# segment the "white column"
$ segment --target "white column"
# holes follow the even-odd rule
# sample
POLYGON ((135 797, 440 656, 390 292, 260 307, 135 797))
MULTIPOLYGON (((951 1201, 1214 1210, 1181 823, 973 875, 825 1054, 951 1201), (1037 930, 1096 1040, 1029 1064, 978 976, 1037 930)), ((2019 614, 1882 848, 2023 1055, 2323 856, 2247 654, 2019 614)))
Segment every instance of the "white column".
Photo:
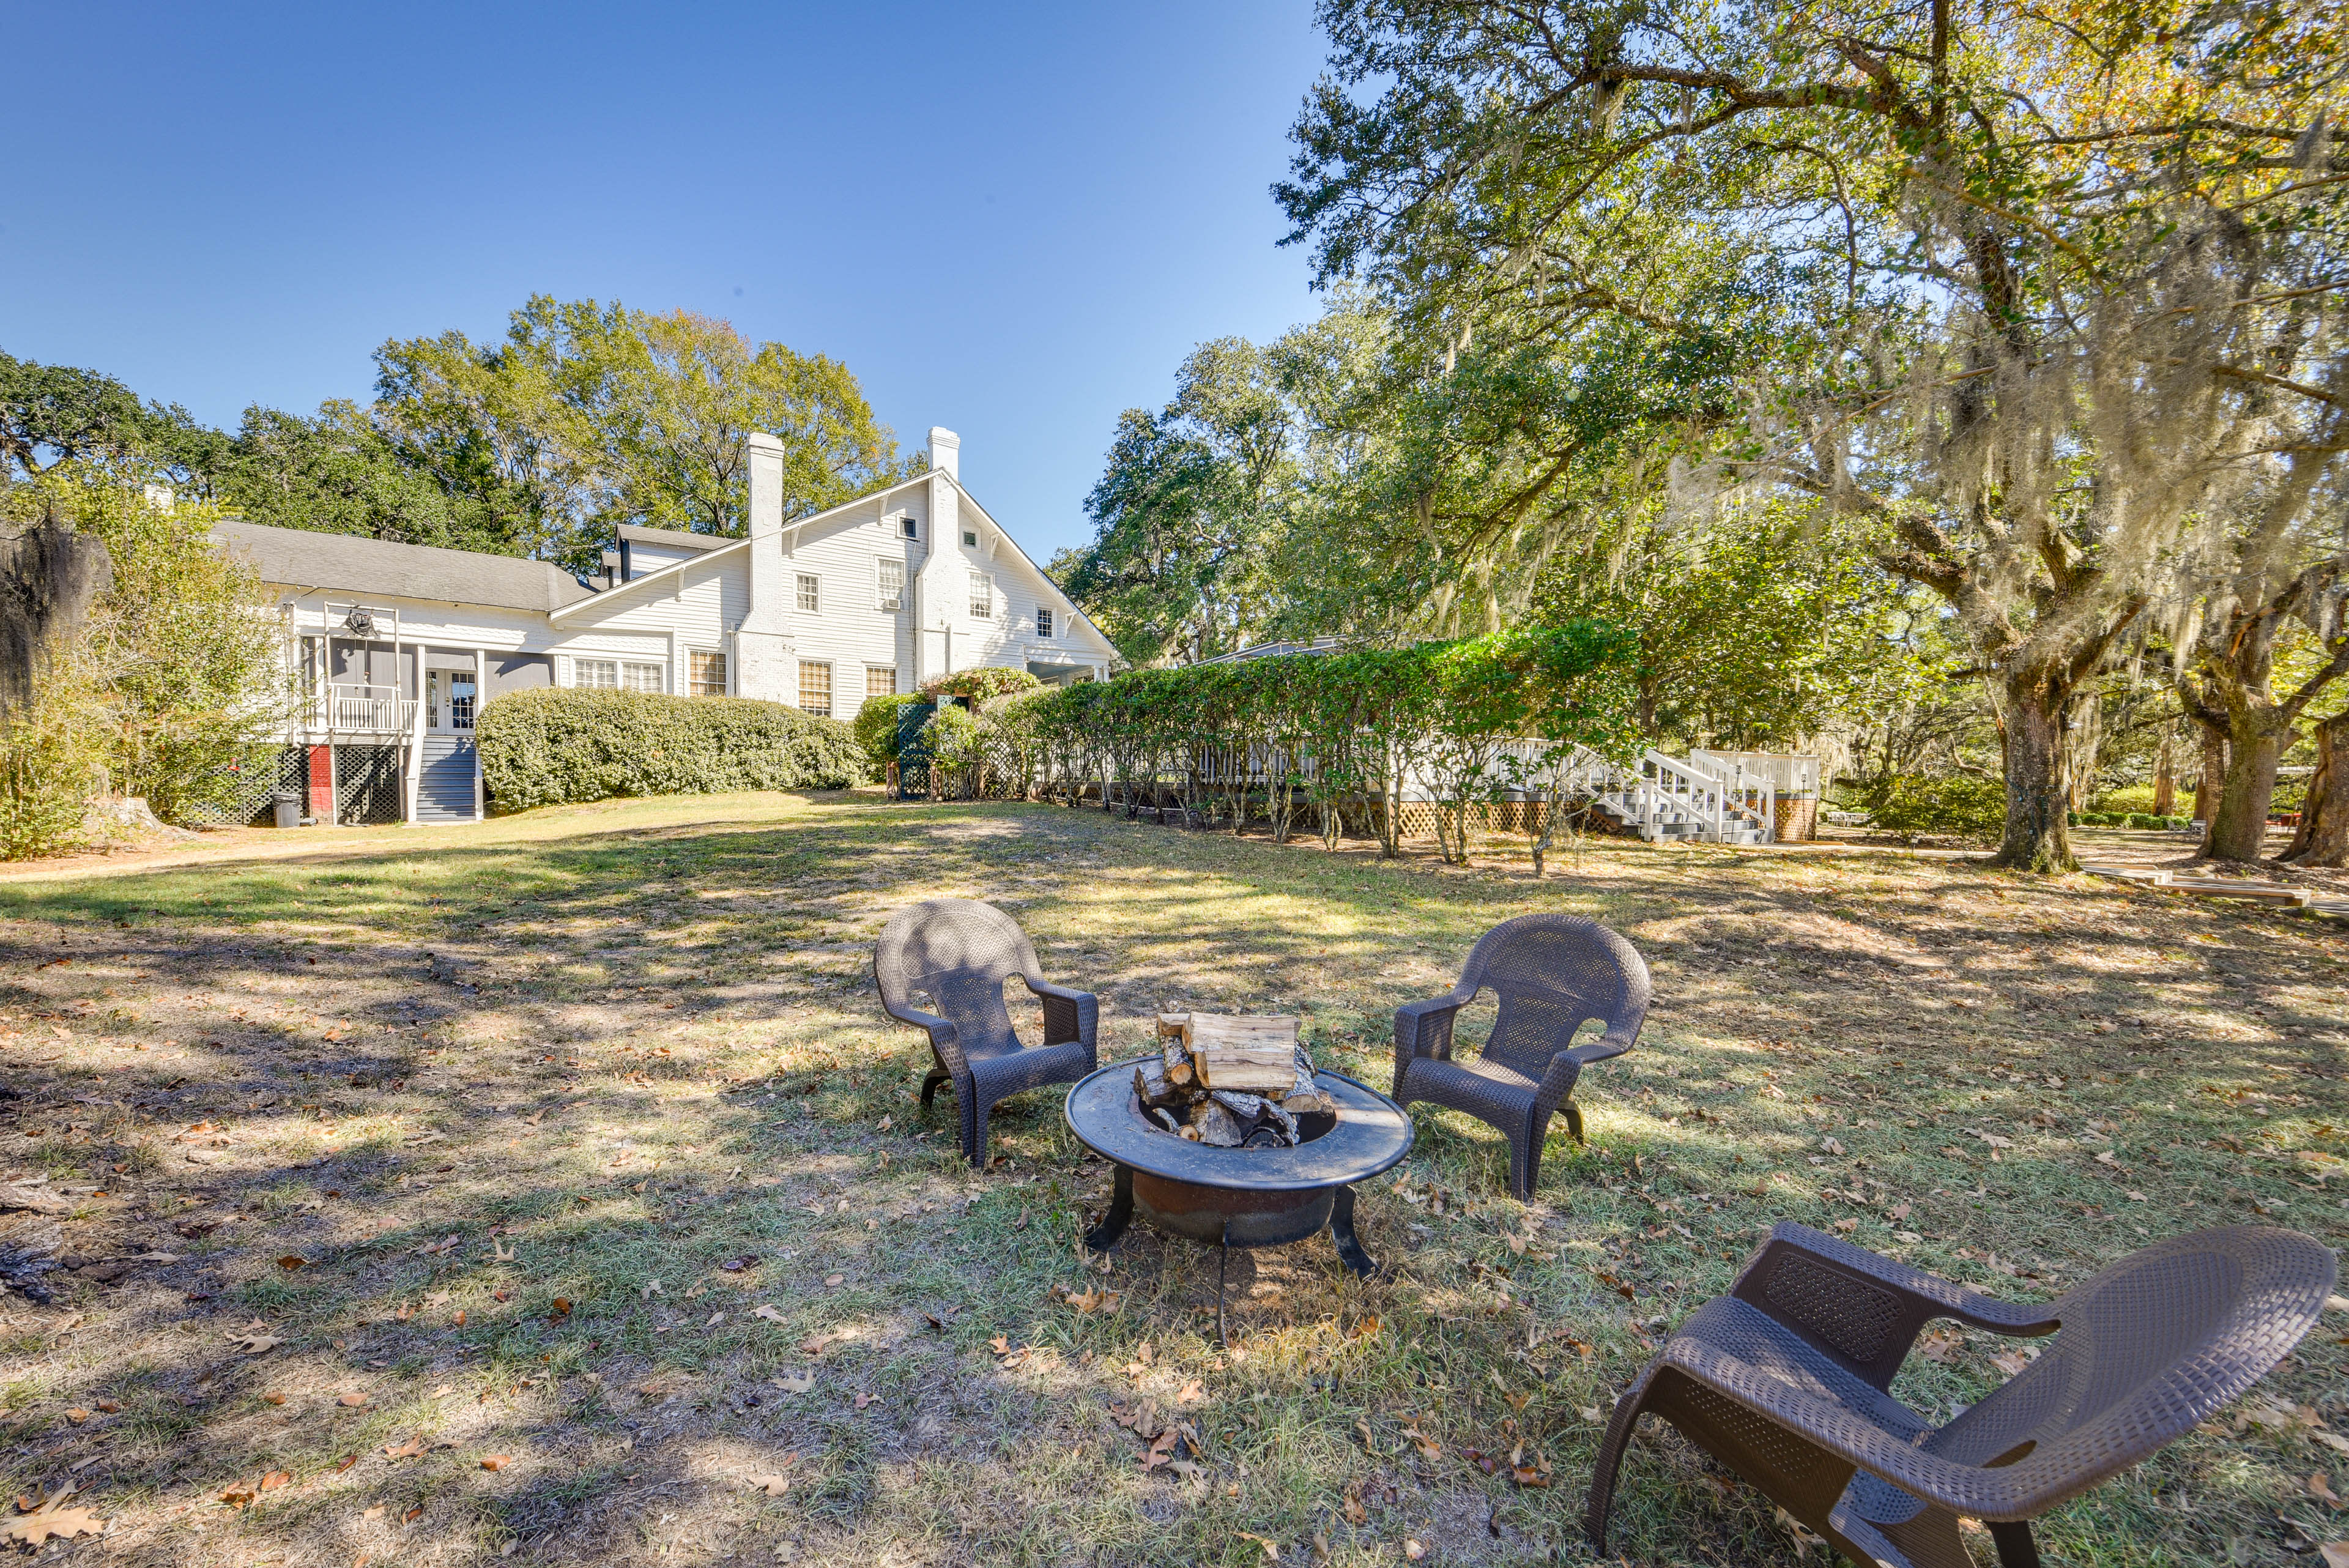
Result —
POLYGON ((479 821, 485 819, 485 796, 479 742, 479 728, 480 717, 486 701, 486 650, 478 648, 473 650, 476 675, 473 712, 475 727, 472 753, 474 759, 473 773, 474 820, 479 821))

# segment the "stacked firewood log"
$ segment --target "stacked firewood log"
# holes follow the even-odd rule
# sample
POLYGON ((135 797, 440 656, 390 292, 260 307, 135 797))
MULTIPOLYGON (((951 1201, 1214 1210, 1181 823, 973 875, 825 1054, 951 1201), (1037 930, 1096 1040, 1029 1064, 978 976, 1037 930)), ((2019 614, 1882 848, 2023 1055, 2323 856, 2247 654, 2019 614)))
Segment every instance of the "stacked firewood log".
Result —
POLYGON ((1191 1012, 1161 1013, 1157 1024, 1163 1059, 1136 1066, 1133 1088, 1146 1113, 1169 1133, 1210 1146, 1231 1147, 1291 1147, 1300 1141, 1299 1116, 1335 1113, 1336 1102, 1315 1083, 1316 1066, 1297 1042, 1297 1017, 1243 1017, 1191 1012))

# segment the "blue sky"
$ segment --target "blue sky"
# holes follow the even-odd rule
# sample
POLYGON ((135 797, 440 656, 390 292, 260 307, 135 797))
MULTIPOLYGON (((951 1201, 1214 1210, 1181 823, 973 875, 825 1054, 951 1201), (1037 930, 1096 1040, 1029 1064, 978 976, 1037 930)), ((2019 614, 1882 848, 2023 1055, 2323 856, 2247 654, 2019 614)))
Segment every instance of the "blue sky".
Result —
POLYGON ((25 358, 91 366, 228 428, 252 401, 307 412, 326 396, 367 397, 378 342, 456 327, 481 340, 533 291, 724 315, 748 335, 843 359, 908 447, 934 422, 961 432, 964 480, 1039 558, 1087 535, 1081 509, 1123 408, 1164 402, 1177 362, 1197 340, 1227 334, 1266 337, 1317 312, 1301 247, 1276 248, 1283 226, 1266 189, 1287 167, 1286 132, 1321 59, 1307 4, 631 6, 36 5, 11 0, 0 11, 10 46, 8 195, 0 208, 0 348, 25 358))

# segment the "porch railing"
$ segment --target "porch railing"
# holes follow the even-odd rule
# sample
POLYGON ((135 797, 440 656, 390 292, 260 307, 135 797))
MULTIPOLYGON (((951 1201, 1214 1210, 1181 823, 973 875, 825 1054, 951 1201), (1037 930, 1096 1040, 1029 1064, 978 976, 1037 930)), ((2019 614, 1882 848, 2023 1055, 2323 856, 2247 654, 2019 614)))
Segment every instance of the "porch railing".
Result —
POLYGON ((397 687, 336 684, 327 686, 314 703, 312 727, 336 733, 404 735, 414 727, 419 704, 414 700, 402 698, 397 687))

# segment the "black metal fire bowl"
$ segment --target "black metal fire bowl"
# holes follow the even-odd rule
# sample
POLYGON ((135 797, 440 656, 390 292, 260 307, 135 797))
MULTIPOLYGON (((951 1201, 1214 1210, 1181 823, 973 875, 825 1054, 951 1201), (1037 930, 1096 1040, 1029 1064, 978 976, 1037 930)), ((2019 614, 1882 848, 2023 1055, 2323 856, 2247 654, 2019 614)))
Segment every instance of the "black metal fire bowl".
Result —
POLYGON ((1082 1144, 1116 1166, 1112 1207, 1084 1240, 1088 1248, 1105 1251, 1122 1236, 1137 1208, 1158 1228, 1219 1248, 1275 1246, 1305 1240, 1328 1226, 1343 1263, 1359 1275, 1375 1271, 1352 1229, 1353 1184, 1375 1177, 1399 1163, 1412 1148, 1415 1132, 1407 1115, 1391 1100, 1348 1076, 1323 1070, 1315 1082, 1338 1103, 1337 1112, 1299 1116, 1301 1141, 1294 1147, 1239 1148, 1206 1146, 1173 1135, 1149 1118, 1132 1087, 1138 1059, 1100 1069, 1074 1085, 1064 1103, 1069 1127, 1082 1144))

